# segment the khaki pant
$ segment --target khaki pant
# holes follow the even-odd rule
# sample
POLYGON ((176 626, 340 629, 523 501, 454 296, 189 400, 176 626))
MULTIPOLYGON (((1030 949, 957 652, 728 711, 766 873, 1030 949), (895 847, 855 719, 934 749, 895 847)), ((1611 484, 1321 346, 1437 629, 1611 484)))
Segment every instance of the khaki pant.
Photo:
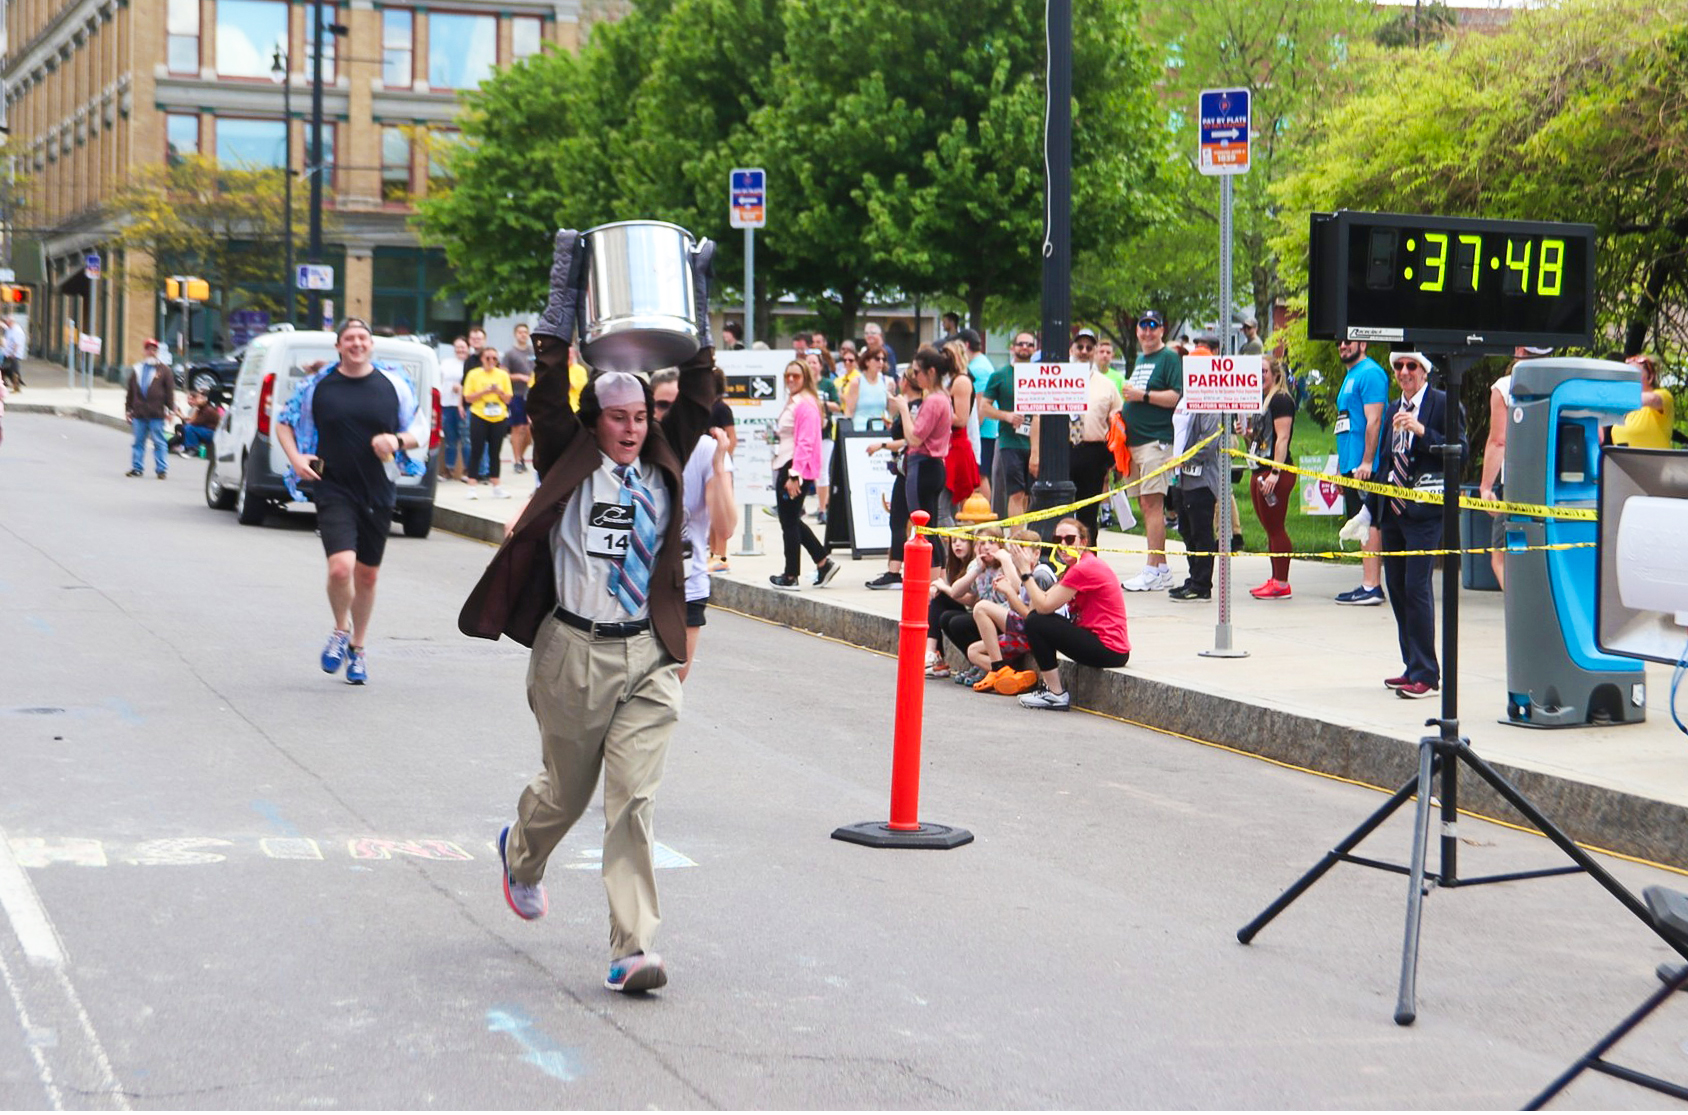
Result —
POLYGON ((552 617, 542 624, 533 645, 527 682, 528 699, 541 733, 544 767, 522 793, 506 849, 511 878, 526 885, 541 881, 549 855, 585 811, 602 766, 604 777, 603 877, 610 912, 610 959, 649 949, 661 920, 653 864, 653 804, 682 700, 677 664, 650 632, 619 639, 597 639, 552 617))

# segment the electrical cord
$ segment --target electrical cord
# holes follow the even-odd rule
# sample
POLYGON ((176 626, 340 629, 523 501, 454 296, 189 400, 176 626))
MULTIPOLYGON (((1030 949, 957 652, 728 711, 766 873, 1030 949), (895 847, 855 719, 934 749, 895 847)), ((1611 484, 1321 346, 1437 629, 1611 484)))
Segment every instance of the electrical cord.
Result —
POLYGON ((1684 724, 1680 712, 1676 712, 1676 692, 1683 682, 1683 675, 1688 675, 1688 643, 1684 643, 1683 652, 1676 662, 1676 670, 1671 671, 1671 721, 1683 735, 1688 735, 1688 724, 1684 724))

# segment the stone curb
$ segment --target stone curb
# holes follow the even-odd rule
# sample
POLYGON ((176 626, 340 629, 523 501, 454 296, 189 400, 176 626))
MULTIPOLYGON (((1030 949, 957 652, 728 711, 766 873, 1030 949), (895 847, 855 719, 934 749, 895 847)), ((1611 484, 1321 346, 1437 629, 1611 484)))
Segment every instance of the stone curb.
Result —
POLYGON ((26 402, 11 400, 6 403, 7 412, 26 413, 41 413, 76 418, 127 432, 131 429, 130 424, 118 416, 107 414, 86 406, 72 406, 26 402))
MULTIPOLYGON (((1145 678, 1128 670, 1090 670, 1064 663, 1062 669, 1076 706, 1290 765, 1394 791, 1417 773, 1418 748, 1399 739, 1145 678)), ((1688 870, 1688 808, 1538 772, 1496 764, 1495 770, 1576 842, 1688 870)), ((859 612, 809 596, 718 578, 712 584, 710 603, 785 626, 838 639, 889 654, 896 653, 898 620, 859 612)), ((1472 770, 1461 767, 1458 804, 1463 810, 1533 828, 1472 770)), ((1331 818, 1331 845, 1365 819, 1360 815, 1331 818)), ((1410 845, 1391 851, 1375 839, 1369 854, 1404 864, 1410 858, 1410 845)), ((1309 868, 1327 849, 1307 848, 1309 868)), ((1429 867, 1435 872, 1440 855, 1431 844, 1429 867)), ((1413 805, 1409 802, 1396 813, 1411 820, 1413 805)), ((1440 711, 1436 702, 1426 702, 1427 717, 1440 711)), ((1012 712, 1034 718, 1042 714, 1015 708, 1012 712)))

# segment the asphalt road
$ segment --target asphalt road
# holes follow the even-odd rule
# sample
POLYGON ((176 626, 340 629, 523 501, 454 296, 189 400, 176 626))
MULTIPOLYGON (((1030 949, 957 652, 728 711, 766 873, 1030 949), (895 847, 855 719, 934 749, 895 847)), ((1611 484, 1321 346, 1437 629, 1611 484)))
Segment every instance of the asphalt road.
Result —
MULTIPOLYGON (((1392 1023, 1406 889, 1399 875, 1342 866, 1244 948, 1234 932, 1381 801, 1379 794, 1086 714, 1037 714, 939 682, 928 686, 923 818, 971 828, 978 841, 951 852, 873 851, 828 839, 834 826, 886 816, 894 664, 884 656, 713 611, 657 809, 668 989, 636 1000, 602 990, 608 931, 591 813, 552 861, 550 917, 524 924, 503 905, 493 840, 538 761, 518 647, 461 638, 454 616, 491 549, 447 535, 390 542, 363 689, 323 676, 314 661, 328 628, 320 548, 306 516, 248 529, 203 505, 200 466, 175 461, 170 480, 127 479, 124 435, 68 419, 10 414, 0 452, 0 971, 0 1108, 1334 1108, 1515 1108, 1649 992, 1665 947, 1585 877, 1435 892, 1427 899, 1416 1026, 1392 1023)), ((1558 864, 1544 840, 1470 820, 1462 824, 1465 875, 1558 864)), ((1665 1076, 1688 1077, 1687 1001, 1620 1046, 1622 1057, 1665 1076)), ((1581 1107, 1656 1108, 1660 1096, 1594 1077, 1564 1101, 1581 1107)), ((1385 859, 1407 855, 1410 824, 1398 818, 1362 848, 1385 859)), ((1615 863, 1635 887, 1680 877, 1615 863)))

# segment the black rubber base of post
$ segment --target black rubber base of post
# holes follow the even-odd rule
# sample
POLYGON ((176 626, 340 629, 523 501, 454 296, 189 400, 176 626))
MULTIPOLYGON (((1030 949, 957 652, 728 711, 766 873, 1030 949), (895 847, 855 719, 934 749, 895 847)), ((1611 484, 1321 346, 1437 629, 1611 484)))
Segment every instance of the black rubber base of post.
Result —
POLYGON ((894 830, 885 822, 864 822, 836 828, 831 835, 835 839, 874 848, 951 849, 973 842, 973 833, 963 829, 940 824, 922 823, 917 830, 894 830))

